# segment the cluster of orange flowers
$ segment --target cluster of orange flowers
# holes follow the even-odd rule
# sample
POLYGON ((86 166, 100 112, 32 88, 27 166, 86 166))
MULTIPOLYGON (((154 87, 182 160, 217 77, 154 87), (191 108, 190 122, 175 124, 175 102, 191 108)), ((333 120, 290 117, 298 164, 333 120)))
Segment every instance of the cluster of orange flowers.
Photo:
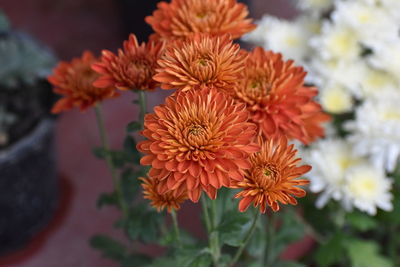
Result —
POLYGON ((275 211, 279 210, 279 202, 285 204, 297 204, 295 197, 304 197, 305 191, 299 187, 309 182, 298 178, 311 169, 308 165, 300 166, 293 145, 288 145, 288 139, 297 139, 306 145, 325 134, 320 124, 330 119, 313 99, 317 92, 316 88, 306 86, 303 81, 306 74, 303 68, 295 66, 293 61, 284 61, 280 54, 257 47, 251 52, 243 50, 233 40, 254 29, 255 25, 247 18, 248 10, 246 6, 233 0, 173 0, 169 3, 161 2, 153 15, 145 18, 155 31, 148 43, 139 45, 134 35, 129 37, 117 54, 105 50, 98 61, 87 51, 81 59, 75 59, 70 63, 62 63, 56 68, 55 73, 49 80, 55 87, 56 92, 65 95, 55 106, 53 111, 58 112, 75 106, 84 109, 104 99, 118 95, 115 90, 152 90, 157 87, 176 90, 163 104, 154 108, 154 112, 145 116, 143 135, 146 139, 136 146, 144 155, 140 164, 152 166, 146 178, 142 178, 145 198, 150 199, 152 205, 158 209, 179 209, 180 204, 187 199, 197 203, 203 191, 212 199, 216 199, 218 190, 222 187, 242 189, 235 197, 240 198, 239 211, 245 211, 252 202, 264 213, 268 205, 275 211))

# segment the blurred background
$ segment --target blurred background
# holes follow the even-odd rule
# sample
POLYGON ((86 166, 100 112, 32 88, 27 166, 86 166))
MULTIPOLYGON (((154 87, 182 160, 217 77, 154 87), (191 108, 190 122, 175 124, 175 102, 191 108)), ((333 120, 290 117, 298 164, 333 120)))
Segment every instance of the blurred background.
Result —
MULTIPOLYGON (((118 231, 113 231, 112 223, 119 214, 112 208, 106 207, 100 210, 96 208, 96 200, 100 193, 110 191, 112 184, 105 163, 95 158, 90 151, 99 144, 99 140, 93 110, 82 113, 74 110, 64 114, 57 119, 55 130, 56 160, 58 183, 58 198, 54 213, 46 227, 18 250, 0 256, 0 266, 35 267, 56 266, 60 267, 73 266, 114 266, 114 262, 102 258, 98 252, 89 247, 88 241, 91 236, 97 233, 106 233, 118 237, 118 231)), ((8 17, 13 28, 28 33, 45 45, 61 60, 69 60, 80 55, 85 49, 99 54, 102 49, 116 51, 131 31, 144 41, 151 30, 144 22, 144 16, 150 15, 155 8, 156 1, 142 0, 77 0, 73 1, 59 0, 0 0, 0 8, 8 17)), ((130 101, 136 96, 128 92, 119 98, 106 101, 104 108, 107 128, 112 147, 121 147, 125 125, 137 116, 137 111, 130 101)), ((252 18, 257 19, 263 14, 267 13, 287 18, 294 17, 295 11, 288 0, 273 1, 259 0, 249 0, 249 4, 252 18)), ((181 214, 184 227, 199 234, 200 221, 184 215, 192 210, 189 203, 181 214)), ((169 92, 157 92, 149 96, 149 108, 160 103, 169 92)), ((301 253, 301 247, 293 250, 288 257, 295 257, 297 253, 301 253)), ((49 207, 48 213, 53 214, 49 207)))

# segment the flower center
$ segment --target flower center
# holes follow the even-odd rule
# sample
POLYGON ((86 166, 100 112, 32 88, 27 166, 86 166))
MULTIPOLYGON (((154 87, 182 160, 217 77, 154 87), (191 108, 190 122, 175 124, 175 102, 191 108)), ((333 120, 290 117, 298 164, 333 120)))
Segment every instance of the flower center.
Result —
POLYGON ((206 12, 200 12, 196 14, 196 17, 200 19, 202 19, 206 17, 207 16, 206 12))
POLYGON ((199 125, 192 125, 189 127, 188 134, 194 136, 199 136, 205 133, 205 130, 203 126, 199 125))
POLYGON ((278 180, 278 172, 275 166, 269 165, 265 165, 263 169, 263 177, 266 179, 271 180, 275 182, 278 180))
POLYGON ((263 191, 267 190, 272 187, 278 183, 279 183, 279 170, 274 165, 270 164, 263 164, 265 165, 260 165, 255 168, 253 173, 253 177, 255 177, 255 180, 259 190, 263 191))
POLYGON ((203 55, 199 57, 197 61, 198 65, 202 66, 200 67, 204 67, 208 66, 211 60, 210 56, 206 55, 203 55))
POLYGON ((99 77, 99 74, 98 74, 89 67, 91 66, 85 66, 85 67, 79 70, 80 76, 79 80, 77 81, 76 88, 79 93, 79 91, 81 92, 85 91, 85 92, 90 94, 93 90, 96 91, 98 90, 92 85, 95 80, 99 77))

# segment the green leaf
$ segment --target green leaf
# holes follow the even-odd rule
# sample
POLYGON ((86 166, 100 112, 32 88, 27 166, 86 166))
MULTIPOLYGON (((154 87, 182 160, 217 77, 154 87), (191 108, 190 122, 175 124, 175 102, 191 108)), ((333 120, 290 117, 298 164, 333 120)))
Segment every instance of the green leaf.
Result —
POLYGON ((280 261, 282 262, 278 262, 275 267, 306 267, 306 265, 304 265, 304 264, 292 261, 280 261))
POLYGON ((400 215, 399 217, 400 211, 400 194, 394 194, 394 200, 392 201, 393 205, 393 210, 389 212, 380 210, 377 217, 379 222, 384 222, 391 225, 400 225, 400 215))
POLYGON ((360 231, 367 231, 373 229, 378 225, 376 220, 372 217, 366 214, 359 212, 353 212, 347 214, 347 221, 356 229, 360 231))
MULTIPOLYGON (((159 244, 162 246, 168 247, 171 246, 175 246, 176 244, 176 235, 174 231, 172 230, 170 231, 169 231, 161 237, 158 243, 159 244)), ((188 245, 195 245, 196 241, 188 232, 183 229, 180 229, 180 239, 182 244, 187 246, 188 245)))
POLYGON ((177 267, 176 262, 176 260, 172 258, 168 257, 160 257, 154 260, 151 264, 145 265, 145 267, 177 267))
POLYGON ((99 197, 97 201, 97 206, 99 209, 106 205, 112 205, 119 206, 118 200, 118 196, 117 196, 116 192, 111 192, 113 193, 102 193, 99 197))
POLYGON ((120 267, 128 267, 141 266, 145 266, 145 265, 150 263, 151 262, 151 258, 145 255, 141 254, 132 254, 122 260, 120 267))
POLYGON ((264 216, 261 216, 261 218, 259 218, 259 221, 252 238, 246 248, 248 253, 253 257, 257 259, 258 258, 262 257, 263 254, 266 248, 266 232, 265 230, 266 222, 264 222, 264 216))
POLYGON ((99 159, 104 159, 106 157, 107 153, 107 151, 102 147, 96 147, 92 149, 92 152, 95 157, 99 159))
POLYGON ((299 223, 296 218, 297 214, 296 215, 296 210, 291 208, 287 208, 278 214, 274 214, 274 216, 278 216, 282 220, 281 224, 277 230, 275 234, 274 251, 276 255, 280 254, 288 245, 294 242, 301 240, 304 236, 305 232, 303 224, 299 223))
POLYGON ((164 213, 159 213, 152 209, 148 210, 147 204, 143 203, 135 207, 130 210, 130 215, 128 219, 125 224, 126 231, 130 239, 135 240, 139 239, 145 243, 151 243, 156 242, 159 238, 159 225, 163 223, 164 217, 164 213))
POLYGON ((110 154, 113 164, 116 168, 122 168, 126 163, 130 161, 129 157, 128 156, 125 152, 126 151, 121 151, 113 150, 115 151, 111 151, 110 154))
POLYGON ((183 248, 178 250, 174 257, 171 256, 169 257, 158 258, 149 265, 146 265, 146 267, 169 267, 173 266, 180 267, 206 267, 211 266, 212 260, 208 248, 197 248, 194 247, 190 248, 183 248))
POLYGON ((121 183, 122 193, 124 197, 126 202, 129 203, 133 201, 139 194, 141 186, 140 187, 140 182, 139 177, 143 176, 142 175, 141 171, 135 172, 131 169, 127 169, 122 172, 121 177, 121 183))
POLYGON ((326 244, 320 246, 316 252, 315 257, 316 260, 318 264, 318 266, 324 267, 325 266, 329 266, 339 261, 343 258, 344 250, 344 245, 347 238, 340 233, 336 233, 326 244))
POLYGON ((353 239, 346 243, 347 252, 350 258, 353 267, 373 267, 377 266, 382 267, 393 267, 393 265, 389 259, 379 254, 379 248, 378 244, 372 241, 360 240, 353 239))
POLYGON ((234 198, 236 191, 229 188, 224 188, 224 187, 218 190, 218 198, 217 203, 218 211, 222 211, 218 214, 223 214, 223 212, 231 212, 229 211, 236 212, 238 209, 238 203, 234 198))
POLYGON ((139 131, 141 128, 141 124, 138 122, 134 121, 129 123, 128 124, 126 127, 126 131, 127 133, 131 133, 137 131, 139 131))
POLYGON ((119 261, 121 261, 125 258, 126 254, 126 247, 122 244, 119 242, 107 236, 101 235, 95 235, 97 236, 93 236, 90 240, 90 244, 92 247, 101 251, 104 257, 119 261))
POLYGON ((224 214, 221 222, 219 226, 218 225, 218 230, 220 234, 221 241, 228 245, 236 247, 240 245, 243 240, 244 235, 246 234, 250 226, 250 219, 248 213, 242 213, 238 211, 229 211, 224 214))
POLYGON ((299 199, 299 204, 303 209, 303 216, 304 220, 314 228, 316 232, 320 233, 324 236, 328 236, 332 234, 333 229, 335 229, 334 220, 332 216, 337 209, 336 207, 331 208, 332 204, 334 205, 337 203, 330 201, 328 205, 321 209, 317 209, 315 206, 316 201, 318 196, 315 194, 309 194, 307 197, 299 199))
POLYGON ((206 267, 211 266, 212 259, 211 258, 208 248, 183 248, 185 249, 180 249, 178 254, 176 258, 176 266, 189 267, 206 267))
POLYGON ((136 147, 136 143, 135 139, 131 136, 126 136, 125 140, 124 141, 124 150, 126 154, 127 155, 125 155, 128 161, 134 163, 139 164, 141 156, 139 152, 136 147))

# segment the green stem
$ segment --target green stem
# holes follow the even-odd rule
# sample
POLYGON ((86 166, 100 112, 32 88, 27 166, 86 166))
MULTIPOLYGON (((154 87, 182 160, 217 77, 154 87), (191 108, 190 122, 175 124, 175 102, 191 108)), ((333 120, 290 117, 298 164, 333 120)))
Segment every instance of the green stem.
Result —
POLYGON ((175 235, 178 246, 179 247, 181 247, 181 245, 180 233, 179 229, 178 220, 176 211, 173 209, 172 208, 171 215, 173 223, 174 231, 175 231, 175 235))
POLYGON ((211 252, 212 254, 213 261, 215 266, 220 266, 219 261, 221 254, 219 240, 219 234, 217 230, 218 225, 218 221, 217 206, 216 207, 217 201, 215 200, 211 200, 211 225, 212 231, 209 237, 210 241, 209 243, 211 252))
POLYGON ((230 266, 233 266, 239 259, 252 236, 255 230, 259 215, 260 211, 256 210, 253 220, 252 224, 243 241, 237 251, 233 259, 230 264, 230 266))
POLYGON ((266 224, 267 227, 266 232, 266 241, 265 266, 274 266, 273 262, 274 263, 277 255, 272 254, 274 248, 274 244, 275 224, 275 214, 276 213, 272 212, 269 217, 269 223, 266 224))
POLYGON ((207 204, 207 201, 203 195, 201 198, 201 200, 203 213, 206 226, 207 232, 211 232, 211 224, 210 217, 207 204))
POLYGON ((115 191, 116 191, 118 198, 120 207, 122 210, 124 216, 126 217, 128 213, 128 208, 122 196, 121 185, 119 180, 117 176, 116 168, 113 164, 111 156, 109 153, 110 149, 106 132, 104 124, 104 122, 102 114, 101 105, 97 104, 95 108, 96 119, 99 131, 101 141, 103 149, 106 151, 105 159, 111 174, 115 191))
POLYGON ((144 117, 146 113, 146 95, 145 91, 141 90, 138 90, 139 102, 139 122, 141 126, 141 129, 144 129, 144 117))

